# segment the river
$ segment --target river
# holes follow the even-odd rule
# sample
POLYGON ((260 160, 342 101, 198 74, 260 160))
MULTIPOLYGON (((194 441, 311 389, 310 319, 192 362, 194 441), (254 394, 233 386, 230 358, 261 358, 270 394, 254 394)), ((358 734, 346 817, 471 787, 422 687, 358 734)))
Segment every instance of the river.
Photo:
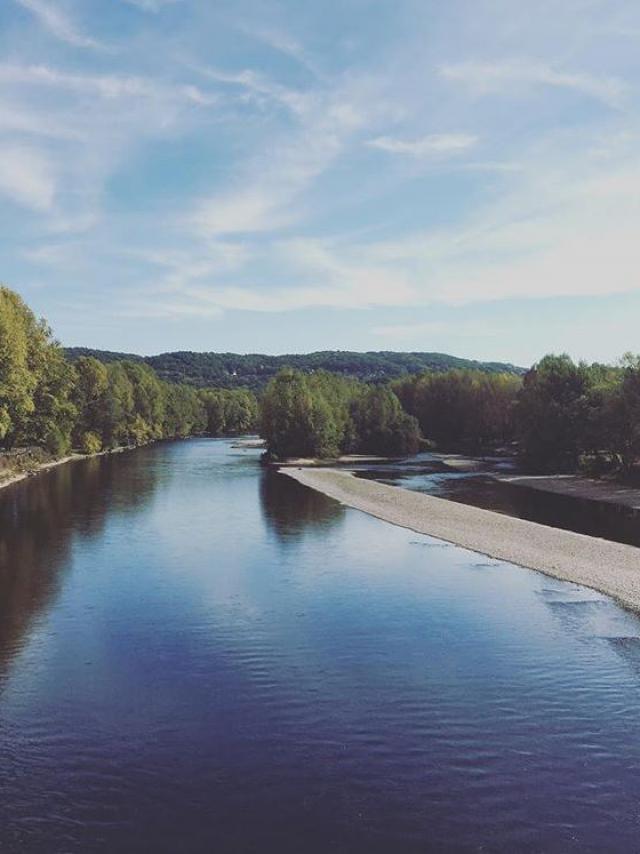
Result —
POLYGON ((599 594, 447 545, 352 511, 258 464, 258 451, 235 449, 227 440, 190 440, 68 464, 0 492, 0 852, 257 852, 636 851, 640 821, 640 621, 599 594))

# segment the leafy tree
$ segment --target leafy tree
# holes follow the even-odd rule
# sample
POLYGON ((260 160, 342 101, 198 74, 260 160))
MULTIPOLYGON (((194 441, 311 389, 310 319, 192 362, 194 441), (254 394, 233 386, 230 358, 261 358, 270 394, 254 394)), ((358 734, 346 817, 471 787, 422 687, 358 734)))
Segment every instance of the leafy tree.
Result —
POLYGON ((206 430, 211 436, 230 435, 249 432, 255 428, 258 420, 258 405, 255 396, 249 390, 204 389, 199 392, 199 397, 206 413, 207 423, 206 430))
POLYGON ((75 381, 72 396, 77 412, 76 422, 74 432, 74 439, 80 446, 84 444, 83 436, 90 433, 98 437, 101 444, 106 408, 106 396, 109 384, 109 374, 106 366, 94 358, 90 357, 82 357, 75 362, 75 381))
POLYGON ((416 453, 418 449, 420 434, 417 420, 403 411, 399 399, 391 389, 383 387, 371 387, 355 400, 352 408, 358 451, 364 453, 399 456, 416 453))
POLYGON ((489 374, 474 370, 455 369, 441 373, 424 373, 396 383, 392 386, 407 411, 418 419, 423 434, 436 442, 439 446, 473 450, 478 450, 488 445, 511 441, 514 437, 514 413, 516 397, 521 385, 521 378, 515 374, 495 373, 489 374))
POLYGON ((261 411, 262 433, 266 440, 269 452, 278 458, 314 456, 315 450, 312 415, 313 399, 308 387, 306 379, 301 373, 288 369, 283 369, 268 385, 263 398, 261 411))
POLYGON ((99 453, 102 449, 102 439, 98 434, 92 431, 86 431, 81 435, 79 446, 82 453, 90 455, 99 453))
POLYGON ((589 420, 589 394, 594 380, 587 366, 583 363, 576 365, 567 354, 546 356, 525 375, 523 386, 519 395, 517 412, 519 437, 522 456, 527 464, 534 469, 544 471, 563 471, 575 469, 586 444, 585 428, 589 420))
POLYGON ((28 432, 29 421, 35 410, 35 395, 43 368, 42 364, 47 348, 52 347, 49 330, 43 322, 38 322, 32 312, 18 295, 5 287, 0 287, 0 438, 9 446, 28 432))
POLYGON ((276 458, 297 457, 333 457, 345 451, 365 452, 394 455, 416 452, 420 433, 415 419, 403 412, 397 396, 388 388, 366 386, 323 372, 308 377, 290 369, 283 369, 267 387, 262 402, 262 434, 265 438, 268 452, 276 458))
POLYGON ((130 443, 130 425, 134 416, 134 404, 133 387, 123 363, 115 362, 107 366, 108 376, 108 385, 104 397, 103 426, 103 443, 105 447, 115 447, 119 445, 126 445, 130 443))

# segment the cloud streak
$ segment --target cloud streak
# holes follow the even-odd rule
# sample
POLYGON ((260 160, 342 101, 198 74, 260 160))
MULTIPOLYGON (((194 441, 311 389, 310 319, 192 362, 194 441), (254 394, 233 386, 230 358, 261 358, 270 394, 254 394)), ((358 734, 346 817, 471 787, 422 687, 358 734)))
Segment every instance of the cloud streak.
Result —
POLYGON ((18 5, 32 13, 42 26, 56 38, 76 48, 100 49, 101 45, 97 41, 82 33, 73 21, 56 6, 48 0, 14 0, 18 5))
POLYGON ((403 140, 385 136, 369 140, 366 145, 393 154, 406 155, 417 158, 444 155, 453 155, 462 153, 474 147, 478 141, 478 136, 467 134, 433 134, 418 139, 410 140, 403 140))
POLYGON ((515 92, 523 87, 542 86, 568 90, 599 101, 610 107, 619 109, 626 103, 630 89, 625 82, 615 77, 603 77, 582 73, 572 73, 558 70, 547 64, 519 59, 503 62, 477 62, 471 61, 453 64, 445 64, 438 70, 441 78, 465 85, 472 93, 479 95, 487 95, 505 92, 515 92))

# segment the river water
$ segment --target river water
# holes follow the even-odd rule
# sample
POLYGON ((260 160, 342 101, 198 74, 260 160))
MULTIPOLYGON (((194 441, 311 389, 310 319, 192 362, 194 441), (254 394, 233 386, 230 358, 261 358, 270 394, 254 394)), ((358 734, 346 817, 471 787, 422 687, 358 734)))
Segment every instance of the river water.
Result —
POLYGON ((438 542, 352 511, 258 465, 258 451, 234 449, 228 440, 193 440, 65 465, 0 493, 0 852, 249 852, 636 851, 640 826, 640 622, 599 594, 438 542))

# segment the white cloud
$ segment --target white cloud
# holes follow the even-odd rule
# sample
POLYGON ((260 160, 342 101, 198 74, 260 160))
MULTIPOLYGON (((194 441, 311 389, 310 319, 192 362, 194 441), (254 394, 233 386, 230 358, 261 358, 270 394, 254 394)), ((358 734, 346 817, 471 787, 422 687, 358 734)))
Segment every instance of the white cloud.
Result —
POLYGON ((22 206, 40 213, 49 211, 52 207, 55 193, 55 178, 50 164, 40 152, 20 147, 5 146, 0 148, 0 193, 22 206))
POLYGON ((123 0, 128 4, 136 7, 143 11, 155 13, 160 13, 164 8, 183 1, 181 0, 123 0))
POLYGON ((317 76, 317 70, 299 41, 283 30, 273 26, 248 25, 241 21, 237 26, 240 31, 250 38, 260 42, 275 51, 295 60, 313 74, 317 76))
POLYGON ((244 175, 234 186, 201 201, 189 219, 199 233, 207 237, 226 234, 273 231, 291 223, 299 215, 294 207, 297 200, 336 160, 343 151, 347 143, 370 119, 369 109, 360 92, 347 86, 327 92, 316 93, 298 116, 299 128, 281 134, 274 140, 266 143, 264 152, 248 163, 244 175))
POLYGON ((82 33, 71 19, 59 8, 47 0, 14 0, 21 6, 31 12, 48 31, 58 39, 75 47, 86 48, 99 48, 100 46, 98 42, 82 33))
POLYGON ((74 74, 44 65, 26 65, 4 64, 0 66, 0 82, 62 89, 79 94, 93 95, 109 100, 124 98, 133 98, 155 100, 179 100, 202 106, 209 106, 217 101, 217 95, 203 91, 194 85, 178 85, 165 82, 156 78, 133 75, 111 74, 113 75, 74 74))
POLYGON ((42 109, 38 110, 30 109, 16 101, 17 100, 0 100, 0 134, 15 133, 37 136, 53 139, 68 140, 82 140, 87 134, 70 117, 66 121, 55 117, 42 109))
POLYGON ((386 152, 417 157, 426 157, 436 155, 447 155, 458 154, 468 150, 477 144, 478 140, 477 136, 466 134, 435 134, 412 140, 401 140, 386 136, 376 138, 366 142, 369 146, 386 152))
POLYGON ((303 93, 280 85, 271 81, 263 75, 249 68, 239 72, 228 72, 208 67, 198 66, 193 69, 208 79, 223 84, 241 87, 261 106, 264 102, 272 101, 289 109, 295 114, 301 115, 309 108, 311 99, 303 93))
POLYGON ((466 62, 443 65, 439 70, 440 77, 466 85, 474 94, 483 95, 515 90, 524 86, 543 85, 556 88, 567 89, 600 101, 613 108, 620 108, 625 102, 629 91, 626 83, 615 77, 601 77, 583 73, 573 73, 560 71, 548 64, 521 60, 512 60, 501 62, 466 62))

